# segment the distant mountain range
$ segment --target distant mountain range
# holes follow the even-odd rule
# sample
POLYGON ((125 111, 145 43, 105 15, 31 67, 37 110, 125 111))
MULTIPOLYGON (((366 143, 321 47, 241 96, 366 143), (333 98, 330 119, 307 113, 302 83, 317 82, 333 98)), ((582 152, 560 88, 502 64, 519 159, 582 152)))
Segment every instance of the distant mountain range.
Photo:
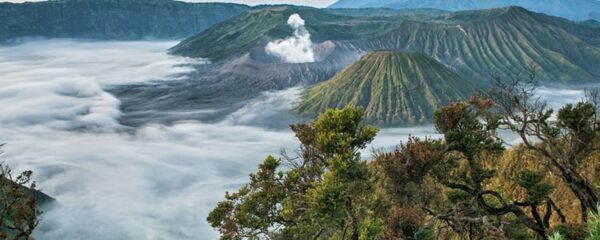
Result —
MULTIPOLYGON (((519 7, 453 12, 430 10, 353 9, 320 9, 289 6, 258 7, 214 26, 183 41, 171 49, 172 54, 210 59, 212 64, 199 66, 189 81, 183 81, 122 86, 110 91, 122 100, 124 112, 166 112, 170 111, 193 112, 198 109, 231 109, 244 100, 250 99, 267 90, 279 90, 298 85, 310 86, 331 79, 336 75, 368 53, 375 51, 402 52, 409 59, 418 59, 419 65, 403 65, 401 61, 395 65, 400 69, 440 72, 460 83, 458 86, 414 74, 396 78, 404 84, 397 88, 405 92, 410 81, 433 80, 422 86, 440 85, 452 92, 431 91, 429 98, 405 98, 406 92, 393 95, 384 94, 371 100, 370 105, 388 104, 381 99, 392 99, 402 95, 402 103, 398 108, 388 105, 383 109, 369 109, 371 121, 379 123, 420 123, 429 118, 436 102, 442 103, 466 93, 454 91, 459 87, 469 90, 488 87, 493 73, 514 73, 522 70, 531 62, 539 67, 538 78, 543 84, 562 83, 597 83, 600 78, 600 32, 593 21, 579 23, 556 17, 535 13, 519 7), (292 36, 294 31, 286 22, 292 14, 299 14, 305 21, 305 27, 312 37, 315 62, 288 63, 269 54, 265 48, 270 42, 292 36), (157 98, 161 99, 160 103, 149 106, 145 103, 157 98), (431 65, 431 61, 440 62, 433 70, 422 66, 431 65), (408 112, 397 113, 399 108, 408 112)), ((345 91, 329 98, 324 95, 304 103, 298 111, 310 116, 328 106, 352 103, 336 96, 354 96, 357 90, 347 89, 332 83, 344 81, 329 81, 315 88, 332 92, 328 85, 345 91)), ((227 111, 215 111, 201 116, 190 116, 204 121, 226 115, 227 111)), ((347 75, 356 82, 360 82, 369 76, 363 71, 347 75)), ((129 114, 125 121, 134 124, 145 121, 129 114)), ((165 115, 157 117, 167 121, 173 116, 165 115)), ((312 90, 309 96, 320 96, 312 90)), ((376 81, 378 87, 386 85, 376 81)), ((386 75, 385 71, 376 76, 386 75)))
POLYGON ((329 42, 331 47, 325 52, 317 54, 324 61, 332 60, 331 56, 340 59, 348 59, 340 56, 343 52, 355 60, 364 53, 376 50, 394 50, 406 52, 419 52, 434 58, 455 71, 463 78, 483 87, 494 72, 504 72, 517 71, 532 62, 540 67, 539 79, 546 82, 567 83, 597 81, 600 77, 600 31, 588 23, 577 23, 559 18, 531 12, 525 9, 517 7, 447 13, 403 15, 387 17, 366 17, 346 16, 319 9, 282 6, 250 11, 230 20, 220 23, 195 36, 188 38, 172 49, 172 53, 186 56, 207 58, 217 61, 231 60, 247 54, 255 61, 264 62, 272 61, 264 52, 264 46, 270 41, 291 35, 293 30, 286 24, 287 17, 294 13, 299 13, 306 21, 306 27, 311 34, 314 42, 329 42))
POLYGON ((243 5, 224 3, 190 3, 167 0, 57 0, 53 1, 18 3, 0 3, 0 43, 25 37, 64 38, 80 38, 122 40, 157 39, 179 39, 196 34, 222 21, 238 15, 251 7, 243 5))
POLYGON ((329 80, 314 86, 306 94, 302 102, 297 106, 296 111, 304 115, 314 117, 330 108, 342 108, 348 105, 363 107, 366 122, 382 125, 402 125, 423 124, 429 122, 436 109, 451 102, 465 99, 476 90, 469 82, 463 79, 451 70, 427 55, 415 53, 405 53, 389 51, 375 51, 364 56, 359 60, 329 80))
POLYGON ((248 7, 244 5, 208 3, 189 3, 166 0, 60 0, 45 2, 16 4, 0 3, 0 44, 24 37, 108 39, 114 40, 165 39, 187 38, 172 48, 169 53, 189 57, 210 59, 212 64, 198 65, 187 81, 158 82, 113 86, 108 90, 121 100, 125 124, 144 124, 148 115, 134 113, 157 113, 152 118, 167 122, 183 118, 168 113, 174 111, 191 114, 187 118, 208 121, 216 121, 242 105, 243 101, 256 97, 263 91, 283 89, 299 85, 309 86, 331 79, 310 91, 298 111, 306 115, 313 115, 327 107, 355 104, 365 107, 370 121, 378 123, 395 123, 402 124, 421 123, 429 119, 436 106, 465 95, 472 90, 489 86, 491 76, 496 73, 515 73, 532 63, 539 67, 538 80, 546 84, 597 83, 600 79, 600 24, 594 20, 576 22, 515 7, 451 12, 433 9, 391 9, 387 8, 345 9, 332 8, 322 9, 284 5, 248 7), (294 36, 297 30, 289 26, 288 19, 296 13, 306 22, 302 30, 310 34, 312 61, 297 63, 286 62, 268 51, 266 45, 294 36), (398 90, 394 92, 370 92, 365 89, 350 89, 343 86, 357 84, 398 90), (370 70, 379 66, 391 66, 406 73, 402 76, 391 70, 382 70, 371 76, 370 70), (397 84, 380 80, 382 76, 389 77, 397 84), (360 101, 349 101, 353 96, 362 96, 360 101), (427 98, 412 97, 413 91, 427 98), (438 76, 446 76, 449 82, 442 81, 438 76), (212 111, 198 111, 198 109, 219 109, 212 111), (422 88, 413 90, 418 82, 422 88), (391 98, 399 100, 390 105, 391 98), (330 93, 325 97, 320 91, 330 93))
POLYGON ((579 21, 583 20, 592 19, 600 20, 600 2, 596 0, 339 0, 329 7, 332 8, 388 8, 401 9, 432 8, 451 11, 486 9, 513 6, 520 6, 533 11, 561 17, 579 21))

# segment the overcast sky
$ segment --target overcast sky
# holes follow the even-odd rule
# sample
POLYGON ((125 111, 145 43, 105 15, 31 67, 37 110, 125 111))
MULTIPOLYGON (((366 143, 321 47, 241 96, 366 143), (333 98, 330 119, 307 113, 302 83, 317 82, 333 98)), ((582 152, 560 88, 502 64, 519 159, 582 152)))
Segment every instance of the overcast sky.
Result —
MULTIPOLYGON (((186 0, 184 1, 197 2, 230 2, 241 3, 250 5, 265 4, 281 4, 285 3, 287 4, 306 5, 318 7, 325 7, 331 4, 337 0, 221 0, 223 1, 217 0, 186 0)), ((0 2, 6 1, 11 2, 16 2, 37 1, 41 0, 0 0, 0 2)))

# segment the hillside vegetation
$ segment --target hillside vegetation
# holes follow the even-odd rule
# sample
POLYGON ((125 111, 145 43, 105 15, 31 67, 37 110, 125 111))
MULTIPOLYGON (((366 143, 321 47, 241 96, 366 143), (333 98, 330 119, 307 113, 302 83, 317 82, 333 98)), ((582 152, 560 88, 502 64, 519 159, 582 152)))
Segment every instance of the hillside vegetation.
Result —
POLYGON ((287 20, 290 15, 297 13, 306 21, 308 30, 316 43, 328 40, 334 40, 355 39, 360 37, 379 33, 390 27, 392 22, 388 21, 366 21, 349 16, 332 14, 324 10, 309 8, 289 6, 278 6, 276 7, 260 8, 249 11, 240 16, 224 22, 196 35, 186 39, 171 49, 172 53, 185 56, 207 58, 215 60, 221 60, 245 53, 254 47, 264 47, 269 41, 290 36, 294 31, 287 25, 287 20))
POLYGON ((395 125, 422 124, 430 121, 438 108, 451 102, 464 99, 474 91, 472 85, 434 59, 422 54, 385 51, 377 51, 368 54, 329 80, 312 87, 305 95, 301 104, 295 108, 300 113, 314 117, 330 108, 342 108, 346 106, 360 107, 364 110, 366 122, 384 125, 395 125))

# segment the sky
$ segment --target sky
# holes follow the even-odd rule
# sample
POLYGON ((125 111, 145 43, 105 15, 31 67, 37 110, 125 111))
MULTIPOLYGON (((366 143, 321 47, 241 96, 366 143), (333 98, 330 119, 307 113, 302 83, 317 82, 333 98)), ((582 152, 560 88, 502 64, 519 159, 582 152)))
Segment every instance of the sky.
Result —
MULTIPOLYGON (((230 2, 246 4, 250 5, 265 4, 287 4, 304 5, 318 7, 326 7, 330 5, 337 0, 221 0, 184 0, 182 1, 195 2, 230 2)), ((6 1, 9 2, 16 2, 37 1, 41 0, 0 0, 0 2, 6 1)))

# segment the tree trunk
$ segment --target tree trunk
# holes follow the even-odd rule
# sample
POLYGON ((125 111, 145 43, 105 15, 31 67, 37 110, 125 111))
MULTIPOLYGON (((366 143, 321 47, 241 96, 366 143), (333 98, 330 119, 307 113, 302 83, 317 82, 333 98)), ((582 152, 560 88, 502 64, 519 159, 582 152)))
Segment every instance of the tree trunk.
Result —
POLYGON ((577 173, 573 173, 569 174, 567 173, 562 177, 566 180, 569 187, 579 200, 582 214, 581 213, 582 221, 584 223, 588 221, 588 211, 592 211, 593 213, 597 213, 598 203, 598 197, 593 187, 585 178, 581 176, 577 173))

